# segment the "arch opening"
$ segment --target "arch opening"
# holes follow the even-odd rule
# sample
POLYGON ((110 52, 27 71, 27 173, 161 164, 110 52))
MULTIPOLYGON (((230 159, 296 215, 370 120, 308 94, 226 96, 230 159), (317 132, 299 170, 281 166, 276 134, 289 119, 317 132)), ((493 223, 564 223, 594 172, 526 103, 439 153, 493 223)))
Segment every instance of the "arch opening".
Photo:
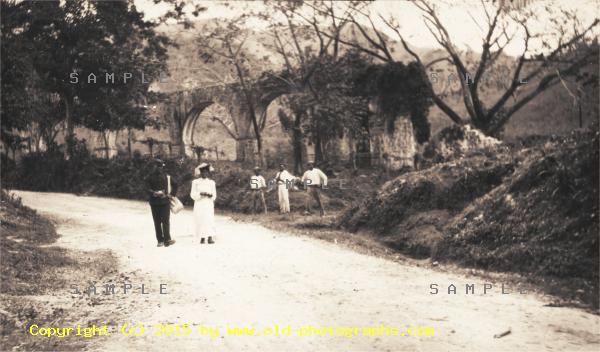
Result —
POLYGON ((185 155, 192 158, 200 158, 204 160, 236 160, 236 154, 237 132, 235 123, 231 115, 225 107, 215 102, 204 102, 197 105, 189 111, 182 133, 185 155))

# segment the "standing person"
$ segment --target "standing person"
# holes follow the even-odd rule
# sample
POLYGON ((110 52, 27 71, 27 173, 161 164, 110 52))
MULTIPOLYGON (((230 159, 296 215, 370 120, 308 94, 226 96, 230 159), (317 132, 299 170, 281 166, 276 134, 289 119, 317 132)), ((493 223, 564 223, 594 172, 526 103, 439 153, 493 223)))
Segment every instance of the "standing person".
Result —
POLYGON ((276 174, 275 181, 277 185, 278 193, 278 201, 280 209, 280 214, 290 213, 289 194, 289 188, 293 187, 293 182, 296 178, 287 171, 284 164, 280 164, 279 167, 280 171, 276 174))
POLYGON ((168 180, 167 175, 164 169, 164 163, 161 159, 156 159, 154 168, 145 180, 154 224, 156 237, 158 242, 157 247, 167 247, 174 244, 176 240, 172 240, 170 236, 170 203, 169 196, 175 194, 177 189, 177 184, 171 177, 171 194, 168 194, 168 180))
POLYGON ((195 170, 195 174, 201 176, 192 182, 190 196, 194 201, 194 206, 193 213, 195 225, 195 235, 199 238, 201 244, 205 244, 205 238, 208 237, 208 244, 214 243, 213 238, 215 232, 214 223, 214 202, 216 198, 216 183, 209 177, 212 167, 206 163, 201 163, 195 170))
POLYGON ((268 213, 265 199, 264 190, 266 187, 266 183, 264 177, 260 173, 260 167, 254 167, 254 174, 250 180, 250 186, 252 193, 252 203, 253 201, 252 210, 253 214, 257 213, 256 212, 257 204, 260 200, 265 214, 268 213))
POLYGON ((312 197, 318 202, 321 217, 324 215, 324 208, 322 202, 320 198, 321 189, 327 186, 327 176, 319 169, 314 167, 314 162, 311 161, 307 163, 308 170, 303 174, 302 181, 306 188, 307 193, 306 202, 306 209, 305 214, 311 214, 311 209, 310 205, 312 197))

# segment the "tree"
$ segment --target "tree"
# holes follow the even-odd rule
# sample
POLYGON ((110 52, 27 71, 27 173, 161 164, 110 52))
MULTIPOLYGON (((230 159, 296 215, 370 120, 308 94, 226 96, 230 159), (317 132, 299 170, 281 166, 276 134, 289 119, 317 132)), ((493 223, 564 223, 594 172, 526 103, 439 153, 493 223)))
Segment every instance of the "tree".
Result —
POLYGON ((284 69, 277 78, 288 84, 293 94, 286 99, 290 113, 280 112, 280 118, 293 133, 294 155, 299 155, 300 144, 296 139, 309 137, 315 145, 315 159, 322 160, 324 145, 335 138, 348 133, 356 142, 355 149, 370 150, 364 141, 369 141, 370 124, 384 123, 388 132, 393 132, 394 121, 401 114, 410 115, 417 134, 417 139, 420 144, 429 138, 428 108, 431 102, 425 71, 415 64, 407 65, 393 61, 384 65, 372 63, 373 56, 363 50, 347 45, 340 48, 340 44, 348 43, 348 33, 356 29, 349 9, 353 11, 361 11, 369 4, 364 2, 352 2, 343 7, 332 1, 307 2, 304 8, 297 2, 275 2, 272 6, 282 20, 272 20, 271 28, 275 51, 283 57, 284 69), (369 102, 375 102, 384 121, 374 120, 368 110, 369 102), (314 49, 312 43, 316 36, 318 45, 314 49), (328 24, 324 30, 322 23, 328 24))
MULTIPOLYGON (((427 63, 407 43, 397 21, 392 18, 377 16, 398 38, 403 47, 424 71, 442 62, 449 62, 455 69, 461 85, 460 91, 470 122, 485 133, 496 135, 515 113, 545 90, 560 82, 560 77, 577 75, 583 68, 598 59, 598 46, 592 43, 593 34, 599 22, 597 18, 589 24, 582 24, 574 11, 556 10, 547 5, 541 8, 533 3, 521 2, 516 6, 503 1, 489 3, 482 0, 480 8, 485 13, 486 23, 481 26, 483 34, 481 55, 471 63, 465 61, 462 53, 454 43, 447 29, 440 19, 436 7, 426 0, 417 0, 412 3, 422 12, 425 25, 446 54, 427 63), (497 101, 489 103, 482 101, 481 94, 486 75, 498 68, 497 64, 503 56, 504 48, 519 37, 523 39, 524 49, 511 66, 510 81, 497 101), (533 23, 544 15, 548 17, 553 28, 546 27, 539 32, 533 32, 533 23), (523 87, 525 81, 532 89, 523 87), (534 49, 534 41, 541 49, 534 49), (515 98, 512 104, 508 104, 511 97, 515 98), (589 44, 582 47, 582 43, 589 44)), ((322 14, 329 14, 329 20, 318 28, 322 35, 330 38, 337 35, 330 29, 334 21, 347 20, 357 29, 363 41, 339 39, 341 43, 354 48, 384 62, 395 62, 391 39, 375 26, 375 16, 367 11, 352 4, 348 5, 345 16, 337 17, 330 14, 332 5, 304 3, 322 14)), ((434 102, 454 123, 461 124, 466 122, 430 84, 431 95, 434 102)))
POLYGON ((56 137, 63 127, 63 118, 64 114, 60 100, 56 94, 48 93, 32 87, 28 92, 27 96, 29 99, 28 108, 29 115, 26 119, 28 122, 26 130, 31 137, 36 151, 39 151, 43 144, 47 146, 54 144, 56 137))
POLYGON ((371 64, 364 56, 354 51, 350 51, 336 57, 325 55, 319 59, 320 63, 309 81, 313 91, 318 92, 312 105, 308 105, 308 117, 305 129, 307 136, 311 138, 315 146, 315 160, 320 161, 326 158, 325 152, 326 146, 329 142, 347 135, 358 141, 368 132, 370 112, 368 108, 370 97, 364 94, 358 85, 360 82, 359 77, 363 77, 371 64))
POLYGON ((7 161, 9 156, 9 148, 12 153, 12 159, 16 162, 16 152, 25 148, 23 144, 24 142, 28 142, 29 138, 25 138, 18 135, 9 133, 3 132, 2 137, 3 141, 4 141, 7 148, 6 151, 6 155, 7 161))
MULTIPOLYGON (((294 1, 267 2, 267 11, 258 14, 258 17, 269 21, 269 31, 273 41, 271 46, 281 59, 283 66, 279 71, 266 71, 264 77, 270 77, 281 86, 280 92, 288 95, 282 100, 287 106, 288 113, 281 109, 278 114, 283 126, 291 131, 294 160, 294 172, 300 173, 302 162, 302 146, 305 138, 310 138, 315 146, 315 159, 320 162, 323 157, 323 145, 334 136, 343 135, 344 123, 343 116, 354 116, 344 113, 353 109, 355 100, 347 100, 341 88, 346 89, 349 85, 341 82, 340 77, 348 78, 343 71, 349 62, 341 62, 339 55, 339 35, 346 22, 335 22, 334 34, 329 38, 324 38, 318 28, 318 24, 323 16, 313 13, 310 18, 300 12, 302 3, 294 1), (332 82, 338 82, 337 90, 333 89, 332 82), (313 46, 315 36, 318 44, 313 46), (343 112, 338 109, 348 109, 343 112)), ((355 126, 353 123, 346 126, 355 126)))
MULTIPOLYGON (((301 170, 302 154, 302 144, 305 139, 311 140, 315 147, 315 158, 317 162, 326 160, 325 150, 329 142, 347 135, 358 141, 363 139, 368 133, 368 104, 369 98, 363 95, 357 88, 358 77, 363 76, 370 63, 364 57, 354 52, 349 52, 335 59, 329 54, 318 57, 308 58, 308 63, 314 66, 314 74, 307 80, 305 89, 287 94, 280 100, 283 106, 278 112, 279 119, 286 130, 291 132, 294 155, 294 168, 296 173, 301 170)), ((302 77, 297 67, 291 75, 283 71, 277 76, 302 77)), ((268 73, 269 77, 275 73, 268 73)))
POLYGON ((377 107, 378 117, 383 120, 378 122, 384 124, 387 133, 393 133, 395 120, 400 116, 407 115, 411 118, 417 142, 423 143, 430 139, 430 125, 427 118, 428 110, 432 103, 431 96, 426 75, 419 65, 414 62, 405 65, 400 62, 374 64, 368 67, 356 83, 360 94, 371 98, 377 107))
MULTIPOLYGON (((21 128, 29 121, 26 116, 14 113, 26 103, 13 97, 17 94, 27 95, 27 90, 18 82, 37 75, 40 90, 59 98, 65 122, 67 141, 73 140, 74 125, 78 123, 101 132, 129 127, 140 128, 145 125, 145 114, 138 104, 148 90, 151 79, 166 71, 167 47, 172 44, 168 38, 156 33, 156 26, 161 22, 183 16, 183 3, 172 0, 161 1, 174 6, 158 21, 146 21, 132 1, 112 2, 66 0, 67 1, 21 2, 3 2, 3 48, 16 58, 3 65, 2 78, 3 92, 7 87, 16 88, 15 93, 7 99, 8 107, 3 112, 3 119, 21 122, 14 127, 21 128), (17 58, 24 62, 13 75, 10 70, 16 66, 17 58)), ((202 11, 203 7, 197 6, 194 11, 202 11)), ((66 151, 70 155, 69 146, 66 151)))
MULTIPOLYGON (((578 128, 584 127, 584 108, 592 117, 592 121, 598 117, 598 89, 599 85, 598 68, 598 62, 596 62, 572 76, 568 77, 558 76, 561 86, 568 94, 572 100, 572 105, 577 111, 578 128)), ((587 48, 577 48, 575 51, 590 50, 587 48)), ((590 45, 599 45, 595 42, 590 45)), ((579 45, 586 45, 584 42, 579 45)))
POLYGON ((25 42, 20 40, 22 30, 21 25, 26 15, 24 10, 16 6, 15 2, 0 2, 1 16, 0 26, 1 32, 1 51, 2 59, 0 62, 1 66, 2 90, 0 111, 2 120, 2 132, 7 133, 15 128, 20 129, 26 128, 25 118, 28 114, 27 94, 25 94, 32 72, 31 62, 26 54, 30 49, 25 42))
MULTIPOLYGON (((246 114, 252 126, 253 137, 256 141, 258 164, 263 164, 261 128, 264 124, 265 115, 257 117, 257 99, 254 82, 258 74, 262 69, 257 58, 252 55, 245 46, 246 42, 250 33, 244 27, 248 15, 244 14, 228 20, 215 21, 208 26, 204 26, 204 34, 198 38, 199 50, 199 56, 205 63, 221 65, 225 70, 229 70, 235 81, 239 93, 242 98, 240 110, 246 114)), ((246 138, 246 132, 244 126, 236 126, 237 133, 232 134, 231 129, 221 120, 222 125, 239 141, 246 138)), ((230 81, 217 82, 226 85, 234 83, 230 81)), ((238 155, 241 151, 245 160, 246 150, 238 150, 238 155)))
POLYGON ((44 91, 42 79, 34 69, 32 53, 34 49, 32 43, 24 38, 25 24, 28 16, 26 7, 18 6, 13 0, 0 3, 2 18, 0 22, 1 30, 1 75, 2 91, 0 109, 1 127, 3 140, 8 143, 16 139, 19 131, 25 131, 32 137, 29 141, 30 149, 39 150, 42 144, 51 145, 60 129, 64 114, 60 111, 62 110, 58 95, 44 91))

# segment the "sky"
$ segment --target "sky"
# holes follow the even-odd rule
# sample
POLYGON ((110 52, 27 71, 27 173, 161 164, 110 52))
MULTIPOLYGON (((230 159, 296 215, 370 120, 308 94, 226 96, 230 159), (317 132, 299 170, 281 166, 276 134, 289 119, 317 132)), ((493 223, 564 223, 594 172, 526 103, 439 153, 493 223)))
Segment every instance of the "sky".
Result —
MULTIPOLYGON (((457 1, 447 0, 432 1, 437 6, 440 19, 447 29, 456 46, 480 52, 486 26, 486 16, 480 1, 474 0, 457 1)), ((401 31, 406 40, 412 45, 420 47, 439 47, 435 39, 425 26, 420 10, 409 1, 399 0, 379 0, 370 5, 370 10, 374 14, 375 24, 378 28, 396 40, 396 34, 387 28, 383 21, 379 19, 377 15, 381 15, 386 18, 393 17, 401 26, 401 31)), ((208 9, 201 13, 198 19, 222 18, 233 17, 248 9, 259 10, 264 8, 263 1, 190 1, 190 4, 201 4, 208 9)), ((545 5, 549 5, 553 8, 563 8, 574 9, 584 24, 588 24, 599 17, 599 0, 533 0, 529 6, 533 6, 533 10, 542 9, 545 5)), ((148 19, 153 19, 163 14, 167 6, 163 4, 155 5, 152 0, 134 0, 137 7, 144 12, 148 19)), ((515 56, 519 55, 524 49, 521 30, 505 49, 504 53, 515 56)), ((547 17, 542 17, 533 30, 543 32, 549 22, 547 17)), ((259 21, 251 22, 253 26, 258 27, 262 25, 259 21)), ((540 14, 544 11, 535 11, 540 14)), ((538 43, 532 43, 535 47, 538 43)))

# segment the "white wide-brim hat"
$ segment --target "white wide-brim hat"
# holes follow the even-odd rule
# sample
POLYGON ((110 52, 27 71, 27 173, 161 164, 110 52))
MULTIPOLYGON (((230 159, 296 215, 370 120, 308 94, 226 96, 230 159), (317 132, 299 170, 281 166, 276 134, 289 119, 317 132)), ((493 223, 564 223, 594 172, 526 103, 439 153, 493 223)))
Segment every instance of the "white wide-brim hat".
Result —
POLYGON ((200 174, 200 170, 206 168, 208 168, 209 171, 214 171, 214 169, 211 164, 205 163, 204 162, 202 163, 194 169, 194 172, 195 176, 199 176, 200 174))

